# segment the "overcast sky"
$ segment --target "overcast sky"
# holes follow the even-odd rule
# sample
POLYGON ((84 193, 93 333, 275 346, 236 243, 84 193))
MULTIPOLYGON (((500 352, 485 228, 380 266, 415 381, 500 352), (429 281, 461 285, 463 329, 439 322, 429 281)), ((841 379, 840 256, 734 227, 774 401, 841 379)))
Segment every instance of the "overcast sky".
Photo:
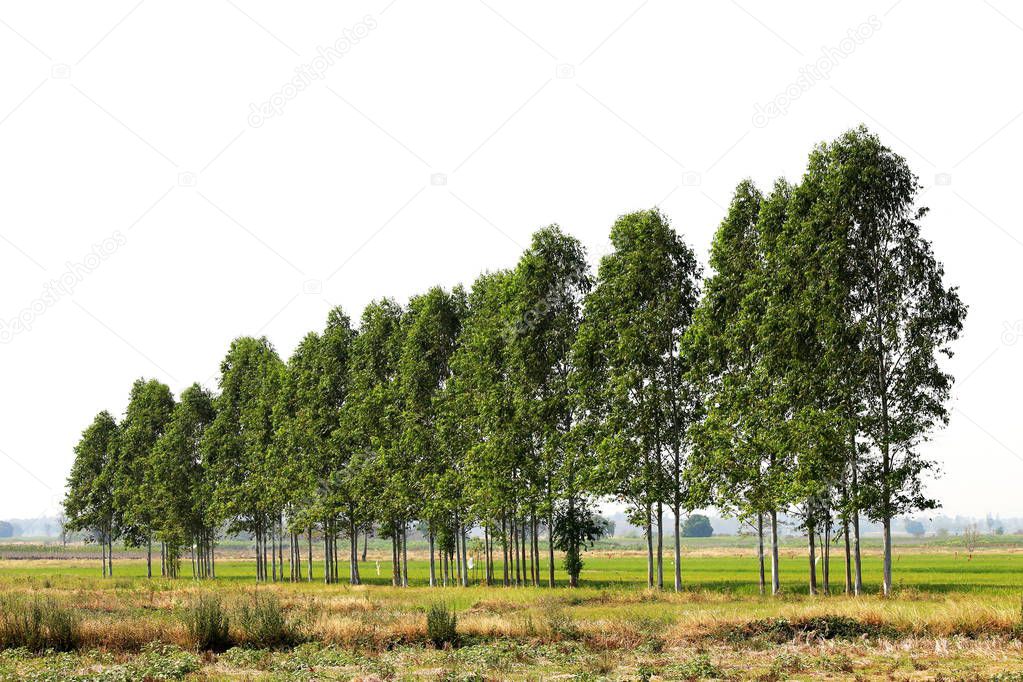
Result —
POLYGON ((0 4, 0 320, 0 518, 56 512, 78 436, 99 409, 122 414, 133 379, 156 376, 178 393, 195 380, 215 388, 218 365, 233 337, 266 334, 285 358, 307 331, 322 328, 329 306, 342 305, 355 320, 372 297, 406 298, 433 285, 469 284, 481 271, 512 266, 535 228, 555 222, 584 241, 594 262, 606 248, 609 227, 621 213, 659 205, 703 259, 736 183, 749 176, 765 189, 778 176, 798 180, 812 146, 862 122, 911 162, 925 188, 920 201, 932 209, 923 229, 971 310, 951 368, 957 378, 950 424, 925 449, 945 471, 930 487, 948 512, 1020 514, 1023 438, 1019 412, 1023 354, 1023 305, 1018 272, 1023 240, 1018 207, 1023 104, 1018 67, 1023 61, 1023 9, 1006 0, 953 3, 906 0, 838 6, 816 2, 509 2, 464 0, 443 5, 407 0, 331 3, 230 0, 37 3, 26 0, 0 4))

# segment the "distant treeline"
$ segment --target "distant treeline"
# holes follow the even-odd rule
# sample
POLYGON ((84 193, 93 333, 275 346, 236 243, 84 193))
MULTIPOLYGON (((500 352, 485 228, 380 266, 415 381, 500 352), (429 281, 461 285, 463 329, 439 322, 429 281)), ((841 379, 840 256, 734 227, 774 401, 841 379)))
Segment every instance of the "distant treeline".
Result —
POLYGON ((407 534, 417 524, 430 542, 430 583, 468 583, 466 539, 472 528, 482 535, 487 583, 554 585, 557 551, 570 585, 577 584, 584 548, 608 529, 595 510, 599 500, 613 499, 628 506, 630 521, 645 530, 649 586, 664 587, 664 535, 674 546, 674 589, 682 588, 681 519, 710 504, 756 528, 760 539, 760 585, 778 592, 778 517, 785 514, 807 535, 811 593, 837 537, 844 540, 847 591, 860 592, 860 517, 880 523, 884 534, 883 590, 890 593, 892 519, 936 507, 922 486, 933 465, 921 452, 932 431, 945 423, 952 379, 939 364, 961 332, 966 309, 920 230, 925 210, 914 205, 921 185, 904 160, 862 127, 812 150, 806 172, 796 185, 779 179, 765 195, 750 180, 740 183, 710 247, 711 276, 705 278, 694 251, 657 208, 623 215, 611 226, 611 249, 592 274, 582 244, 555 225, 538 230, 514 269, 483 273, 468 290, 433 288, 403 304, 387 297, 368 304, 357 327, 340 307, 330 311, 324 331, 308 333, 285 363, 266 338, 238 337, 223 360, 217 393, 194 383, 176 398, 159 380, 136 381, 123 419, 101 411, 78 442, 65 505, 69 528, 88 531, 109 550, 117 537, 132 546, 161 547, 162 572, 173 577, 186 550, 199 577, 214 577, 213 547, 222 528, 254 535, 258 580, 339 580, 339 542, 347 538, 348 581, 359 584, 358 539, 370 529, 391 540, 394 585, 407 585, 407 534), (311 558, 314 533, 323 538, 326 561, 317 569, 311 558))

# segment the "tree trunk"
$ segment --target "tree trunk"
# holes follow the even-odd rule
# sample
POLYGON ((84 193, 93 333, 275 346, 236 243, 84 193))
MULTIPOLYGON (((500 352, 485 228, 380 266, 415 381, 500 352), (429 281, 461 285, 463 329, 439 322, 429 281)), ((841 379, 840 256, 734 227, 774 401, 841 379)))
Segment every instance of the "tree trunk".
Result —
POLYGON ((779 554, 777 518, 777 511, 772 509, 770 513, 771 527, 771 543, 772 561, 771 565, 772 583, 772 595, 777 595, 780 591, 779 554))
POLYGON ((852 487, 853 505, 852 527, 853 535, 853 561, 854 565, 853 588, 853 594, 859 596, 862 592, 862 566, 860 536, 858 484, 858 460, 854 436, 853 443, 852 487))
POLYGON ((830 596, 830 553, 831 527, 829 522, 824 531, 824 535, 822 539, 822 543, 821 550, 823 562, 822 569, 822 578, 824 595, 830 596))
POLYGON ((647 587, 652 589, 654 586, 654 570, 653 547, 653 529, 652 510, 651 505, 646 504, 646 522, 645 526, 647 546, 647 587))
POLYGON ((676 592, 680 592, 682 588, 681 571, 681 536, 680 509, 677 505, 673 510, 674 518, 673 526, 674 540, 674 588, 676 592))
POLYGON ((888 383, 886 353, 882 328, 881 293, 879 282, 875 289, 875 324, 878 360, 877 372, 878 390, 880 401, 880 414, 881 440, 879 444, 882 460, 881 483, 881 518, 883 529, 883 579, 882 590, 885 597, 891 596, 892 588, 892 546, 891 527, 892 515, 891 511, 892 493, 890 484, 891 470, 890 431, 887 387, 888 383))
POLYGON ((502 525, 502 539, 501 537, 502 551, 503 583, 505 587, 509 586, 509 561, 508 544, 507 523, 506 516, 503 512, 501 521, 502 525))
POLYGON ((407 526, 403 522, 401 531, 402 539, 402 587, 408 587, 408 565, 407 542, 407 526))
POLYGON ((532 520, 532 544, 536 561, 536 579, 534 584, 538 587, 541 582, 541 554, 539 544, 539 522, 534 509, 532 520))
POLYGON ((324 536, 323 540, 324 548, 324 580, 325 584, 331 584, 333 580, 332 571, 331 530, 331 525, 328 521, 324 521, 324 536))
POLYGON ((353 586, 361 584, 361 577, 359 573, 358 550, 358 534, 356 524, 350 523, 350 582, 353 586))
POLYGON ((363 563, 367 561, 368 544, 368 540, 372 529, 367 529, 364 536, 361 559, 363 563))
POLYGON ((106 538, 105 534, 102 534, 100 542, 101 546, 102 566, 102 574, 103 578, 107 578, 107 545, 106 538))
POLYGON ((147 578, 150 579, 152 578, 152 539, 151 535, 147 537, 147 578))
POLYGON ((554 548, 554 521, 553 510, 548 513, 548 586, 551 588, 555 587, 555 571, 554 548))
POLYGON ((657 590, 663 590, 664 586, 663 553, 663 507, 662 502, 658 501, 656 506, 657 510, 657 590))
POLYGON ((313 530, 311 523, 307 531, 307 556, 308 560, 307 573, 307 581, 311 583, 314 579, 313 539, 312 540, 313 530))
POLYGON ((759 573, 759 594, 764 595, 766 591, 765 570, 764 534, 763 512, 759 512, 757 525, 758 537, 758 551, 759 573))
POLYGON ((256 566, 256 580, 258 583, 261 579, 261 566, 260 549, 259 532, 258 528, 254 530, 253 538, 254 542, 254 550, 256 566))
POLYGON ((270 527, 270 551, 272 572, 271 573, 271 578, 272 582, 277 582, 278 577, 277 564, 277 541, 275 529, 275 525, 271 520, 270 527))
POLYGON ((883 560, 883 596, 890 597, 892 593, 892 548, 891 525, 891 517, 886 515, 882 520, 883 530, 884 555, 883 560))
POLYGON ((815 542, 815 534, 813 526, 809 522, 807 527, 808 535, 809 572, 809 595, 817 595, 817 582, 816 559, 817 561, 815 542))
MULTIPOLYGON (((466 530, 464 526, 460 524, 458 527, 459 537, 461 541, 462 553, 462 561, 463 569, 467 568, 467 558, 466 535, 465 537, 466 530)), ((468 575, 467 570, 463 570, 463 574, 462 587, 468 587, 468 575)))
POLYGON ((513 556, 514 582, 515 586, 521 586, 522 582, 521 577, 519 558, 519 536, 516 516, 513 515, 510 525, 510 531, 512 538, 511 546, 513 556))
POLYGON ((435 540, 434 533, 431 526, 431 528, 428 532, 429 538, 429 583, 430 587, 436 587, 435 554, 435 540))
POLYGON ((484 538, 484 552, 485 564, 484 577, 485 583, 488 587, 492 584, 491 561, 491 551, 489 527, 489 521, 483 524, 484 538))
POLYGON ((851 552, 850 525, 847 516, 843 521, 844 550, 845 566, 845 587, 844 591, 847 596, 853 594, 853 586, 852 567, 851 552))

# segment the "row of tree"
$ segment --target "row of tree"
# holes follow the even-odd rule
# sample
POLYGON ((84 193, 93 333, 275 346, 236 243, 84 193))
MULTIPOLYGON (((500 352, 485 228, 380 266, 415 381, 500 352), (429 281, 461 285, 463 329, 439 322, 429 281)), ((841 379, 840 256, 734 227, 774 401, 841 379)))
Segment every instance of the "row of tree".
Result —
POLYGON ((858 521, 863 514, 884 526, 884 593, 891 591, 891 519, 936 505, 921 487, 932 465, 920 451, 935 426, 946 421, 951 378, 938 364, 962 329, 965 308, 920 231, 919 184, 904 160, 861 127, 815 149, 799 184, 779 180, 765 196, 748 180, 740 184, 713 241, 707 280, 693 251, 657 209, 622 215, 611 229, 612 248, 592 276, 582 244, 553 225, 538 231, 515 268, 480 275, 469 291, 434 288, 402 305, 389 298, 369 303, 357 328, 340 308, 330 311, 324 331, 307 335, 284 363, 264 337, 235 339, 222 364, 218 393, 193 384, 175 401, 169 388, 155 380, 135 382, 123 420, 102 411, 84 432, 68 482, 66 510, 70 526, 90 531, 104 547, 105 574, 116 537, 136 547, 160 543, 163 573, 175 576, 178 557, 189 547, 196 576, 215 576, 214 544, 221 533, 245 532, 254 537, 258 580, 288 579, 314 579, 313 539, 323 543, 323 579, 339 581, 339 546, 347 539, 348 581, 360 583, 358 539, 370 531, 391 539, 394 585, 407 585, 407 532, 418 527, 429 540, 430 584, 467 583, 467 536, 482 535, 483 577, 489 583, 555 585, 555 551, 560 553, 570 586, 578 583, 584 547, 603 531, 594 504, 609 497, 628 505, 633 522, 646 529, 648 585, 664 587, 665 513, 671 522, 675 590, 682 587, 679 521, 689 512, 712 504, 760 530, 760 590, 766 590, 765 531, 770 541, 771 592, 778 592, 778 515, 795 515, 808 536, 809 588, 816 592, 819 553, 827 591, 830 547, 844 538, 847 591, 862 590, 858 521))

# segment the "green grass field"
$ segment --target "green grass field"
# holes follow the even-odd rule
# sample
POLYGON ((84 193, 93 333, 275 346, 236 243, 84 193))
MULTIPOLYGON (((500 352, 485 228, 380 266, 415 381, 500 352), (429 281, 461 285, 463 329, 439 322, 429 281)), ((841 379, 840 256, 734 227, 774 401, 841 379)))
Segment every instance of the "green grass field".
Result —
MULTIPOLYGON (((858 598, 843 595, 844 563, 837 547, 832 562, 831 596, 808 594, 806 553, 799 539, 787 540, 781 553, 781 597, 758 595, 757 564, 750 537, 687 541, 682 564, 684 592, 672 593, 670 552, 665 560, 666 591, 646 590, 646 562, 640 540, 620 539, 604 542, 586 553, 582 584, 578 589, 488 586, 428 588, 428 564, 420 546, 410 548, 410 588, 391 588, 387 544, 375 541, 361 570, 366 586, 324 585, 321 581, 256 585, 253 562, 244 543, 225 543, 214 581, 192 581, 189 560, 182 561, 180 579, 146 579, 144 559, 116 557, 114 577, 103 579, 93 547, 0 544, 0 607, 9 615, 39 603, 71 615, 77 627, 74 652, 58 653, 16 648, 1 626, 0 639, 9 647, 0 653, 0 679, 469 679, 902 679, 1023 680, 1023 545, 1016 537, 988 538, 970 555, 955 537, 899 542, 895 559, 896 597, 879 597, 880 559, 874 539, 865 543, 864 576, 868 594, 858 598), (200 597, 215 599, 230 622, 231 649, 218 653, 202 653, 187 623, 200 597), (270 601, 293 636, 286 646, 262 646, 246 609, 270 601), (431 643, 425 611, 440 601, 457 615, 457 641, 438 649, 431 643)), ((320 562, 314 564, 316 578, 323 578, 320 562)))

